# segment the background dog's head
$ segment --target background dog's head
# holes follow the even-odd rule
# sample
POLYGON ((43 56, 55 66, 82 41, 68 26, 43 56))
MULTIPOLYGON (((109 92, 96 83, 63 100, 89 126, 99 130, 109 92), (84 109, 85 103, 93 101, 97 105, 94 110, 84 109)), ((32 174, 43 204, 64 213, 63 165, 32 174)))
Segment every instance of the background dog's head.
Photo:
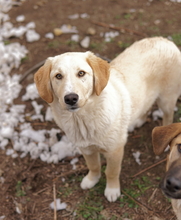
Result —
POLYGON ((168 145, 170 146, 170 152, 167 158, 167 164, 166 169, 167 171, 165 175, 160 184, 160 186, 165 195, 171 198, 177 199, 181 199, 181 123, 173 123, 173 124, 165 126, 155 127, 152 132, 152 138, 153 148, 156 155, 160 155, 165 150, 168 145))
POLYGON ((109 64, 104 60, 96 56, 92 53, 88 51, 84 53, 75 52, 65 53, 61 55, 56 56, 52 58, 48 58, 45 63, 36 73, 34 77, 35 82, 39 93, 42 99, 51 104, 55 98, 58 100, 62 108, 70 111, 74 111, 84 106, 87 101, 91 95, 95 93, 98 97, 106 86, 108 82, 109 76, 109 64))

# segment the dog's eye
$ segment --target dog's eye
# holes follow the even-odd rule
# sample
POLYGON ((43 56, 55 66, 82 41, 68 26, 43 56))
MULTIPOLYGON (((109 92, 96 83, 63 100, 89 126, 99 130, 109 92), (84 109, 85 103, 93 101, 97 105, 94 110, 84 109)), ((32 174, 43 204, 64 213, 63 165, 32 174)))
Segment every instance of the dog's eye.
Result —
POLYGON ((56 76, 55 77, 60 80, 61 79, 64 77, 60 74, 56 74, 56 76))
POLYGON ((85 72, 83 71, 79 71, 78 74, 79 77, 83 77, 85 74, 85 72))
POLYGON ((177 144, 177 148, 179 152, 180 154, 181 152, 181 144, 177 144))

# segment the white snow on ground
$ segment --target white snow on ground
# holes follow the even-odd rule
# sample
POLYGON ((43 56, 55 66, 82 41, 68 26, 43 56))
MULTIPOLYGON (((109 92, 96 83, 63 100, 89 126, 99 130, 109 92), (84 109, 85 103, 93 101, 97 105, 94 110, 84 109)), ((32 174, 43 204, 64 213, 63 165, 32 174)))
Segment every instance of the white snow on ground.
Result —
MULTIPOLYGON (((66 209, 67 205, 67 204, 63 202, 62 204, 60 198, 57 199, 56 200, 56 209, 57 211, 60 210, 66 209)), ((55 206, 54 201, 51 203, 50 204, 50 208, 53 209, 54 209, 55 206)))
MULTIPOLYGON (((21 59, 27 55, 28 51, 24 46, 17 43, 5 44, 9 37, 19 37, 25 35, 28 42, 32 42, 40 39, 40 35, 34 30, 36 26, 35 22, 30 22, 26 25, 17 28, 9 21, 9 17, 7 13, 11 8, 15 1, 7 0, 0 0, 0 18, 3 23, 0 29, 0 150, 5 150, 7 155, 11 155, 14 158, 18 156, 25 157, 28 153, 34 159, 39 158, 43 161, 50 163, 58 163, 58 161, 63 159, 67 156, 73 156, 80 152, 72 147, 72 145, 65 136, 64 136, 59 143, 56 136, 60 131, 59 129, 43 130, 34 130, 30 123, 26 123, 25 117, 29 117, 33 120, 38 120, 43 121, 47 120, 49 121, 53 119, 51 113, 50 108, 47 108, 45 119, 41 113, 42 105, 38 104, 35 99, 39 97, 36 87, 34 83, 27 86, 26 92, 22 97, 22 102, 31 101, 32 106, 34 109, 34 113, 25 114, 26 104, 16 105, 14 103, 14 99, 18 98, 22 87, 20 83, 20 75, 15 74, 11 77, 10 74, 13 68, 18 68, 21 63, 21 59), (12 143, 13 150, 10 148, 11 144, 12 143), (46 138, 48 134, 49 138, 46 138)), ((25 20, 25 15, 21 15, 17 17, 17 21, 21 22, 25 20)))

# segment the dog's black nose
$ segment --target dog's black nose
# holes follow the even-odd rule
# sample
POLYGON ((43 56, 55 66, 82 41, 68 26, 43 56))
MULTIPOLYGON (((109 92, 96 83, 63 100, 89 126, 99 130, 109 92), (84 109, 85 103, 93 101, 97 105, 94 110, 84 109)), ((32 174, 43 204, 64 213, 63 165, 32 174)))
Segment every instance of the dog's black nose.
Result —
POLYGON ((77 94, 73 93, 70 94, 65 96, 64 99, 65 103, 72 106, 76 104, 79 98, 79 96, 77 94))
POLYGON ((178 179, 172 176, 170 177, 168 177, 166 181, 166 189, 171 192, 177 192, 181 190, 181 181, 178 179))

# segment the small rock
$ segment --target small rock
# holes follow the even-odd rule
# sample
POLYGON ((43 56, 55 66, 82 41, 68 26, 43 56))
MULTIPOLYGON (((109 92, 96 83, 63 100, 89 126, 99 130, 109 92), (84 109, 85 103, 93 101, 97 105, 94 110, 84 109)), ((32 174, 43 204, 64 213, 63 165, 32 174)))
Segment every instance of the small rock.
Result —
POLYGON ((90 27, 89 29, 88 27, 87 34, 91 35, 95 35, 96 34, 96 30, 94 28, 90 27))
POLYGON ((158 25, 162 22, 158 19, 154 21, 155 26, 156 25, 158 25))
POLYGON ((59 36, 63 33, 61 29, 59 28, 55 28, 53 31, 55 35, 55 36, 59 36))
POLYGON ((39 8, 38 5, 34 5, 33 9, 34 8, 36 10, 39 8))
POLYGON ((84 48, 88 48, 90 43, 90 38, 91 37, 87 36, 80 42, 80 45, 84 48))

